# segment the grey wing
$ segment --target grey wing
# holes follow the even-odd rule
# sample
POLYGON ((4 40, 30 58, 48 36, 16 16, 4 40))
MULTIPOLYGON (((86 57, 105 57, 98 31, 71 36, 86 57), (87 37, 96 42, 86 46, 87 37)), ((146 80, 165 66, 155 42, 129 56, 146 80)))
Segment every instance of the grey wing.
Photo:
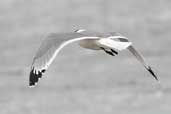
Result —
POLYGON ((147 64, 147 63, 143 57, 135 48, 136 47, 133 47, 132 45, 128 47, 128 49, 137 59, 137 60, 141 61, 140 62, 149 72, 157 81, 158 79, 156 75, 150 66, 150 65, 147 64))
POLYGON ((78 34, 79 33, 64 33, 60 34, 52 34, 47 37, 42 43, 33 60, 32 67, 31 65, 31 70, 29 80, 29 84, 30 86, 34 86, 42 76, 43 72, 44 73, 55 58, 59 51, 65 46, 70 43, 81 40, 86 39, 97 39, 97 37, 90 36, 78 34))
MULTIPOLYGON (((133 54, 140 63, 144 66, 155 79, 158 80, 157 76, 155 74, 150 66, 150 65, 147 64, 147 63, 141 54, 137 51, 133 45, 130 45, 127 49, 133 54)), ((125 37, 119 37, 118 40, 120 40, 122 42, 129 42, 127 38, 125 37)))

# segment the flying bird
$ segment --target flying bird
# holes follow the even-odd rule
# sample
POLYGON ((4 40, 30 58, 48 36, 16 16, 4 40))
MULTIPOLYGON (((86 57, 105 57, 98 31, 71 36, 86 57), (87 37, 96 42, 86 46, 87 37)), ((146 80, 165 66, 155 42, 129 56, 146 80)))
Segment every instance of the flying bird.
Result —
POLYGON ((118 54, 118 51, 121 51, 127 49, 134 55, 137 59, 151 74, 156 80, 158 80, 157 76, 156 76, 151 68, 145 61, 142 55, 133 47, 132 42, 129 41, 127 37, 124 36, 119 33, 114 32, 108 33, 103 33, 91 31, 88 31, 83 29, 79 29, 75 31, 70 33, 54 33, 50 34, 47 38, 45 38, 37 52, 35 56, 34 57, 31 67, 30 75, 29 80, 29 85, 30 87, 34 87, 38 82, 39 80, 48 68, 57 55, 61 50, 63 48, 69 44, 74 42, 78 42, 80 46, 87 49, 96 50, 101 50, 108 54, 112 56, 114 56, 118 54))

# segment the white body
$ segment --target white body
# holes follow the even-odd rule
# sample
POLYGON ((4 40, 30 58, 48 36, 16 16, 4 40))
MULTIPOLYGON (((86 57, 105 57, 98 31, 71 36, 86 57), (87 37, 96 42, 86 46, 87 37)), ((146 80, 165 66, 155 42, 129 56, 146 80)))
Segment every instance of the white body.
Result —
POLYGON ((84 48, 95 50, 101 50, 101 48, 99 46, 99 42, 98 41, 100 40, 94 39, 87 39, 79 41, 79 45, 84 48))

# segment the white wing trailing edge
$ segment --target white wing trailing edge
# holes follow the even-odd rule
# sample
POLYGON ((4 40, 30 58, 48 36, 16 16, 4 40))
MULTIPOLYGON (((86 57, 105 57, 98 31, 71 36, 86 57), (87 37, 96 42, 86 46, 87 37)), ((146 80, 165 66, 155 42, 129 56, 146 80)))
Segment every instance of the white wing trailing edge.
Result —
POLYGON ((31 68, 30 76, 29 81, 29 86, 35 86, 39 80, 42 76, 42 75, 47 69, 61 49, 67 45, 73 42, 79 41, 85 39, 98 39, 98 37, 93 36, 91 37, 86 35, 82 35, 77 33, 65 33, 61 34, 53 34, 46 38, 42 43, 40 47, 33 60, 33 62, 31 68))

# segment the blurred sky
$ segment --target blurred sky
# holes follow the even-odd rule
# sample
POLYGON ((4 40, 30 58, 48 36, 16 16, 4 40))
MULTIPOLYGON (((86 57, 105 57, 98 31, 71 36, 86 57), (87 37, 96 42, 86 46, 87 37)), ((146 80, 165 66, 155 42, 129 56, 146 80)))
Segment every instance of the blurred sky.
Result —
MULTIPOLYGON (((8 99, 1 105, 8 104, 12 111, 18 102, 22 107, 26 99, 28 100, 24 107, 29 110, 32 105, 28 103, 35 103, 37 98, 41 101, 40 104, 33 105, 40 108, 39 113, 42 108, 38 106, 46 107, 45 102, 49 102, 42 96, 38 96, 42 93, 50 92, 45 88, 36 93, 35 99, 30 98, 30 93, 22 86, 28 84, 29 69, 34 55, 41 42, 49 33, 56 32, 71 32, 77 29, 82 28, 90 30, 111 32, 114 31, 119 32, 128 37, 150 62, 155 67, 155 71, 159 74, 160 79, 164 82, 165 86, 170 85, 169 77, 170 73, 171 63, 170 59, 171 55, 171 12, 171 0, 0 0, 0 50, 1 54, 0 59, 0 72, 1 80, 0 89, 4 95, 0 100, 8 99), (13 89, 16 90, 16 85, 18 91, 14 92, 13 89), (6 90, 13 90, 10 92, 6 90), (24 96, 21 95, 25 92, 24 96)), ((55 95, 55 88, 60 89, 61 86, 68 87, 67 84, 73 87, 91 88, 95 87, 100 88, 104 88, 109 86, 112 88, 114 84, 121 84, 122 86, 132 84, 140 84, 142 88, 141 87, 140 92, 145 85, 151 84, 152 83, 142 76, 148 75, 143 68, 137 66, 136 62, 129 62, 128 54, 120 64, 119 60, 122 55, 114 59, 109 57, 102 53, 91 52, 89 51, 78 50, 74 47, 69 47, 72 49, 67 49, 59 55, 58 61, 55 61, 62 64, 60 66, 53 64, 53 68, 45 75, 53 75, 45 78, 46 81, 41 82, 46 84, 51 84, 51 88, 55 95), (126 74, 130 79, 120 77, 126 74), (108 76, 104 77, 106 71, 108 71, 108 76), (73 73, 74 76, 68 77, 68 75, 73 73), (65 64, 59 60, 65 60, 65 64), (59 75, 55 76, 57 71, 59 75), (82 64, 77 61, 81 60, 82 64), (102 64, 98 62, 102 60, 102 64), (77 79, 73 77, 77 75, 77 79), (76 69, 79 68, 80 72, 76 69), (144 83, 139 83, 138 81, 142 82, 144 83), (87 70, 85 71, 84 66, 87 70), (114 76, 113 74, 118 74, 114 76)), ((99 95, 99 93, 104 100, 100 106, 96 109, 101 109, 105 112, 103 104, 107 99, 110 107, 117 102, 110 102, 107 96, 111 97, 112 96, 116 97, 120 95, 111 92, 107 90, 104 91, 109 94, 104 95, 105 92, 96 90, 99 92, 92 93, 90 90, 88 93, 78 93, 84 95, 80 97, 86 99, 84 104, 88 109, 91 108, 87 102, 88 101, 94 100, 93 105, 94 107, 98 98, 94 99, 90 96, 99 95)), ((154 102, 148 99, 156 98, 150 92, 150 96, 139 96, 150 102, 149 105, 154 108, 153 105, 159 108, 158 101, 154 99, 154 102)), ((161 103, 162 107, 160 111, 164 110, 165 108, 169 110, 169 103, 167 101, 169 97, 168 95, 166 99, 162 99, 161 103)), ((134 103, 133 99, 136 95, 136 89, 134 93, 125 106, 125 101, 124 101, 120 108, 121 113, 124 107, 129 106, 129 102, 134 103)), ((68 102, 72 104, 72 99, 77 99, 77 93, 71 93, 74 97, 70 98, 67 94, 64 97, 68 98, 68 102)), ((63 97, 63 93, 57 96, 50 95, 45 97, 53 97, 60 101, 61 104, 65 103, 59 97, 63 97)), ((145 103, 142 107, 149 103, 148 102, 141 100, 138 95, 136 103, 145 103)), ((84 103, 84 100, 80 99, 78 104, 74 102, 76 105, 76 110, 79 103, 84 103)), ((132 110, 128 109, 128 111, 137 113, 141 108, 136 111, 132 107, 132 110)), ((56 106, 60 109, 57 105, 61 105, 55 103, 49 106, 56 106)), ((164 91, 170 93, 170 87, 164 91)), ((23 109, 15 112, 27 112, 23 109)), ((126 90, 129 99, 129 92, 130 88, 126 90)), ((71 106, 67 104, 63 106, 71 106)), ((121 96, 125 94, 123 92, 121 96)), ((1 107, 0 109, 6 109, 1 107)))
POLYGON ((30 58, 33 54, 32 50, 36 50, 33 48, 38 48, 38 45, 47 34, 53 32, 70 32, 80 28, 91 30, 100 31, 115 31, 120 32, 127 37, 137 45, 139 49, 145 51, 146 54, 155 56, 170 55, 170 40, 171 31, 170 33, 171 25, 171 4, 169 0, 129 0, 64 0, 2 0, 0 2, 0 37, 1 42, 0 49, 2 56, 1 57, 0 64, 6 61, 9 62, 8 53, 9 55, 13 52, 17 53, 14 58, 18 58, 24 54, 28 55, 28 58, 24 57, 22 62, 26 60, 30 60, 30 58))
MULTIPOLYGON (((169 0, 127 0, 61 0, 1 0, 0 3, 0 51, 1 51, 0 62, 1 72, 6 72, 7 69, 14 69, 14 65, 16 69, 29 68, 30 64, 35 53, 41 42, 49 33, 56 32, 71 32, 77 29, 81 28, 89 30, 110 32, 113 31, 119 32, 128 37, 139 50, 147 57, 151 56, 158 59, 161 59, 170 57, 171 45, 170 47, 171 39, 170 40, 171 32, 170 33, 171 26, 171 4, 169 0)), ((161 67, 161 65, 152 63, 158 67, 161 67)), ((77 54, 81 51, 75 51, 77 54)))

